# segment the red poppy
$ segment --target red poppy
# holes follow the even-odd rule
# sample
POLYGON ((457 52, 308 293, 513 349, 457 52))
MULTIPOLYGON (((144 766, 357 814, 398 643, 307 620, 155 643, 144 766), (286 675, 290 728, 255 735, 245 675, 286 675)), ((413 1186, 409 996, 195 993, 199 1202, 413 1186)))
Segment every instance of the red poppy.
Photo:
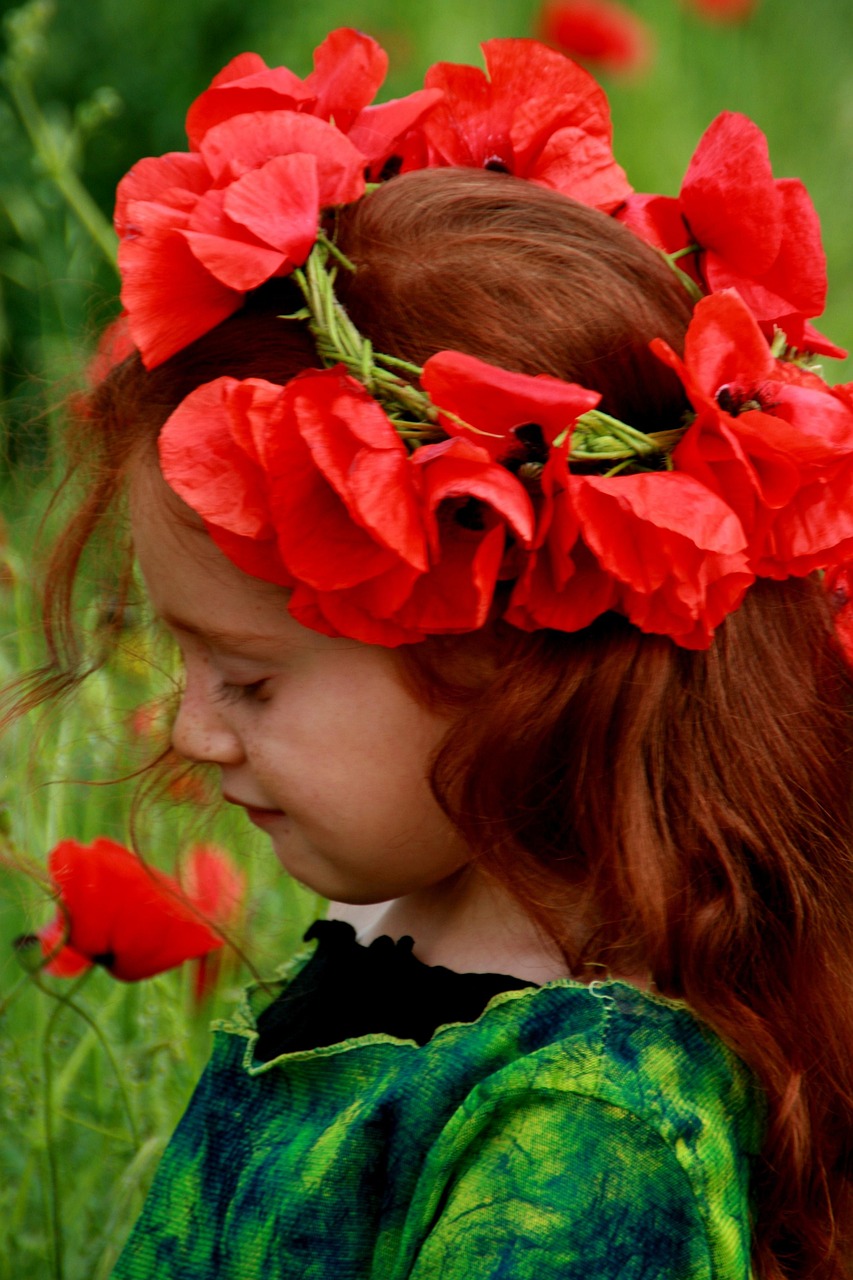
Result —
POLYGON ((527 492, 509 470, 493 461, 487 450, 462 437, 419 448, 410 461, 418 472, 430 546, 430 571, 420 577, 398 616, 402 622, 417 626, 424 635, 474 630, 486 622, 507 546, 508 533, 519 547, 530 547, 534 532, 533 508, 527 492))
POLYGON ((644 238, 670 254, 695 243, 699 246, 698 263, 690 255, 680 259, 678 266, 691 272, 711 291, 734 287, 771 338, 774 326, 783 329, 792 345, 807 344, 807 349, 834 355, 845 354, 804 323, 823 311, 826 294, 826 266, 817 214, 804 185, 796 179, 773 179, 766 138, 757 125, 740 113, 724 112, 707 128, 691 160, 678 198, 634 194, 616 216, 644 238))
MULTIPOLYGON (((169 419, 160 435, 161 468, 168 483, 204 520, 211 537, 241 570, 294 589, 289 605, 294 616, 317 629, 338 635, 332 617, 358 604, 346 592, 357 587, 359 600, 372 600, 371 613, 386 618, 407 598, 417 577, 428 568, 427 535, 415 476, 402 441, 376 401, 340 368, 304 372, 283 388, 257 379, 220 378, 191 392, 169 419), (328 598, 328 608, 320 615, 318 601, 328 598), (388 492, 395 492, 395 502, 386 501, 388 492)), ((409 636, 403 628, 380 624, 388 639, 372 639, 375 629, 367 623, 353 638, 396 645, 409 636)))
POLYGON ((682 648, 708 648, 716 626, 739 605, 754 577, 743 554, 746 540, 737 517, 722 500, 697 481, 668 471, 611 477, 562 475, 554 468, 555 487, 548 525, 540 549, 517 585, 506 616, 510 622, 527 630, 549 625, 566 631, 579 629, 607 610, 619 611, 644 632, 671 636, 682 648))
POLYGON ((257 453, 253 430, 265 413, 276 412, 283 388, 251 378, 244 383, 232 378, 221 378, 196 388, 179 406, 164 425, 158 441, 162 473, 175 492, 204 519, 208 533, 228 557, 247 574, 285 586, 293 586, 293 580, 284 567, 276 544, 276 531, 269 513, 269 495, 265 472, 257 453))
POLYGON ((523 630, 533 630, 546 627, 569 632, 582 629, 603 613, 617 606, 618 596, 615 580, 600 567, 581 538, 579 521, 569 493, 570 485, 566 450, 555 450, 540 477, 541 495, 534 544, 515 585, 505 616, 509 622, 523 630))
POLYGON ((619 608, 641 631, 672 636, 682 648, 708 648, 717 625, 738 606, 754 578, 744 553, 746 538, 736 515, 722 500, 702 485, 674 472, 651 472, 622 477, 572 477, 571 493, 582 536, 601 567, 619 583, 619 608))
POLYGON ((289 604, 290 612, 305 625, 331 635, 347 635, 364 642, 390 646, 419 641, 429 634, 467 632, 486 622, 508 545, 531 546, 534 522, 531 502, 523 487, 507 469, 493 461, 486 450, 462 438, 420 447, 408 461, 412 482, 416 485, 428 540, 429 568, 423 573, 396 571, 335 592, 321 592, 300 584, 294 591, 289 604))
MULTIPOLYGON (((246 875, 235 865, 226 849, 210 843, 202 843, 191 848, 182 866, 181 877, 182 886, 189 899, 198 909, 202 917, 226 929, 237 926, 242 916, 246 885, 246 875)), ((199 957, 195 962, 194 998, 197 1004, 204 1002, 212 993, 218 983, 222 967, 223 952, 218 950, 199 957)))
POLYGON ((220 846, 210 843, 201 843, 192 847, 182 861, 181 874, 181 885, 186 896, 198 909, 204 918, 223 926, 234 925, 241 917, 246 887, 246 874, 235 865, 228 851, 220 846))
POLYGON ((758 0, 688 0, 688 2, 697 13, 714 21, 727 22, 738 22, 747 19, 758 8, 758 0))
POLYGON ((284 110, 233 117, 208 129, 196 154, 177 153, 141 160, 119 183, 115 213, 123 303, 127 311, 129 329, 147 367, 152 368, 209 330, 241 306, 245 293, 275 276, 288 274, 307 257, 316 237, 320 209, 357 199, 364 191, 364 157, 334 126, 312 116, 284 110))
POLYGON ((392 647, 421 640, 428 634, 463 633, 481 627, 487 619, 510 536, 523 548, 532 544, 533 514, 529 496, 511 473, 491 460, 486 451, 461 438, 419 448, 409 461, 417 478, 429 534, 430 564, 427 573, 373 580, 344 591, 325 593, 298 586, 290 600, 290 612, 305 625, 332 635, 348 635, 364 642, 392 647))
POLYGON ((247 53, 237 56, 216 76, 207 90, 190 106, 185 126, 192 150, 200 149, 207 131, 223 121, 250 113, 286 110, 299 111, 333 123, 361 152, 371 171, 378 173, 394 152, 403 136, 412 129, 440 98, 438 91, 425 89, 386 103, 370 105, 384 80, 389 57, 374 39, 347 27, 332 31, 314 52, 314 70, 303 80, 284 67, 269 68, 259 54, 247 53))
POLYGON ((38 933, 44 955, 48 956, 67 938, 65 944, 46 966, 47 972, 68 977, 98 962, 123 982, 147 978, 220 947, 223 941, 204 921, 175 880, 158 870, 145 866, 132 852, 109 839, 99 837, 90 846, 63 839, 49 854, 49 871, 58 893, 60 905, 53 921, 38 933))
POLYGON ((147 367, 154 367, 240 308, 245 293, 275 276, 286 275, 305 260, 316 237, 319 213, 323 208, 353 201, 363 195, 365 172, 377 177, 402 140, 441 97, 437 90, 424 90, 402 99, 375 106, 368 105, 384 77, 388 57, 371 38, 343 28, 331 33, 315 53, 315 70, 303 81, 285 68, 269 68, 257 54, 242 54, 230 62, 189 109, 187 125, 192 151, 141 160, 118 185, 115 224, 120 239, 119 260, 130 333, 147 367))
POLYGON ((166 789, 170 799, 181 805, 194 805, 200 807, 205 807, 216 803, 216 794, 208 778, 195 771, 192 766, 186 766, 169 779, 166 789))
POLYGON ((483 43, 487 74, 477 68, 440 62, 428 70, 425 81, 427 87, 441 90, 444 97, 424 119, 417 132, 424 138, 427 164, 495 169, 526 178, 610 213, 627 198, 631 190, 624 173, 612 156, 609 108, 603 91, 587 72, 559 53, 535 41, 522 39, 496 39, 483 43))
MULTIPOLYGON (((345 634, 368 643, 394 645, 418 639, 427 633, 472 630, 484 622, 509 538, 526 547, 533 538, 533 514, 529 496, 511 471, 495 462, 476 436, 421 447, 410 457, 390 420, 366 390, 339 367, 323 371, 305 371, 283 388, 257 379, 220 378, 193 391, 170 417, 159 437, 163 476, 178 495, 201 516, 212 539, 241 570, 293 589, 288 609, 303 624, 332 635, 345 634)), ((581 404, 596 403, 598 396, 550 379, 525 379, 537 393, 530 401, 551 430, 566 429, 581 404), (571 397, 571 408, 556 417, 553 386, 571 397)))
POLYGON ((338 591, 402 569, 413 578, 427 567, 425 533, 404 445, 378 403, 339 366, 326 371, 306 371, 283 388, 259 379, 220 378, 193 391, 167 421, 160 435, 160 461, 166 481, 205 521, 208 531, 224 552, 243 570, 287 586, 303 583, 320 591, 338 591), (393 504, 386 501, 388 491, 396 493, 393 504))
POLYGON ((737 293, 730 289, 698 302, 686 338, 683 362, 660 338, 650 343, 653 351, 679 374, 697 416, 672 455, 677 472, 690 474, 723 498, 737 514, 749 539, 750 567, 759 575, 780 578, 835 564, 853 554, 853 511, 849 499, 853 477, 853 408, 814 375, 774 359, 762 331, 737 293))
POLYGON ((648 66, 652 58, 653 42, 651 31, 647 24, 634 13, 616 0, 547 0, 540 12, 539 24, 542 37, 571 57, 615 74, 637 72, 648 66))
POLYGON ((448 434, 464 436, 484 449, 495 459, 506 461, 507 457, 516 455, 523 461, 526 445, 518 433, 519 428, 536 426, 541 430, 542 443, 549 449, 560 436, 565 439, 579 416, 595 407, 601 399, 600 394, 547 375, 532 376, 504 370, 469 355, 453 351, 442 351, 426 360, 420 381, 439 411, 439 421, 448 434))
POLYGON ((139 705, 132 711, 128 718, 128 727, 133 738, 149 742, 160 742, 166 732, 168 723, 168 702, 164 699, 154 699, 139 705))

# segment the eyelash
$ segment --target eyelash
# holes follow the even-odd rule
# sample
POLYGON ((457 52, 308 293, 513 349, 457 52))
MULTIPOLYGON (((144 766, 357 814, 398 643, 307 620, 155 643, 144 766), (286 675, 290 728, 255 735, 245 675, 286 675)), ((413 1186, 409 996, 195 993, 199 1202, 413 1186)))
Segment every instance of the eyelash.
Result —
POLYGON ((223 682, 215 692, 214 696, 217 700, 227 704, 231 704, 246 701, 262 700, 260 696, 268 682, 268 678, 263 678, 246 684, 236 684, 223 682))

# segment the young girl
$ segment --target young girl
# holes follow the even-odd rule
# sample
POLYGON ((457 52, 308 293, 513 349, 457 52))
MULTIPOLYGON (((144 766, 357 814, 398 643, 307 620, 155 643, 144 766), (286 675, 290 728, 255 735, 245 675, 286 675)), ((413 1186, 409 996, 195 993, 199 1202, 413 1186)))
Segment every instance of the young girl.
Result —
POLYGON ((191 151, 140 162, 121 184, 117 209, 126 320, 80 422, 76 460, 88 489, 50 567, 46 623, 58 667, 79 556, 115 498, 128 493, 133 547, 154 607, 181 647, 186 678, 172 739, 180 755, 218 769, 223 796, 264 830, 285 870, 331 900, 280 984, 252 990, 233 1021, 218 1026, 212 1056, 115 1271, 118 1280, 341 1278, 841 1278, 849 1252, 853 1072, 850 686, 818 574, 853 554, 853 401, 808 369, 796 353, 835 350, 808 322, 822 308, 822 259, 815 215, 801 184, 774 180, 760 133, 743 116, 720 116, 699 146, 678 199, 634 195, 610 151, 606 100, 584 71, 532 41, 490 41, 487 68, 433 67, 420 94, 371 107, 385 65, 377 45, 352 31, 332 33, 305 81, 246 54, 224 69, 187 115, 191 151))

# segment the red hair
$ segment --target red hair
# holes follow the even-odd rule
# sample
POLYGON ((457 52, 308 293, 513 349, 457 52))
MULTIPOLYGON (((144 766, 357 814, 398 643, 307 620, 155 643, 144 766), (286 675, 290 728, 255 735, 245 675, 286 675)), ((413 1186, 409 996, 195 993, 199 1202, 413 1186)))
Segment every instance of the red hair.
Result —
MULTIPOLYGON (((683 999, 753 1068, 768 1097, 769 1126, 755 1182, 755 1265, 762 1280, 807 1276, 841 1280, 851 1232, 850 1162, 853 1149, 853 898, 850 681, 837 655, 824 596, 812 580, 757 583, 706 653, 681 650, 666 638, 644 636, 614 614, 577 633, 521 633, 499 622, 472 636, 435 638, 400 651, 404 673, 423 702, 455 712, 432 771, 434 792, 486 870, 504 884, 558 944, 577 974, 602 962, 617 972, 650 971, 660 992, 683 999), (579 894, 599 927, 578 952, 562 905, 579 894)), ((339 278, 339 293, 356 323, 381 351, 420 362, 439 349, 454 348, 514 370, 575 380, 602 393, 602 409, 642 428, 678 426, 685 406, 677 379, 647 349, 653 336, 680 350, 691 312, 685 293, 662 258, 612 219, 529 182, 478 170, 431 170, 394 179, 340 216, 339 242, 358 270, 339 278)), ((71 607, 81 556, 112 508, 134 459, 189 390, 221 374, 284 381, 318 360, 302 327, 276 318, 298 307, 286 280, 259 289, 242 311, 150 373, 133 356, 112 372, 92 396, 75 455, 84 495, 52 555, 45 593, 45 626, 52 663, 33 699, 73 681, 81 655, 71 607)))

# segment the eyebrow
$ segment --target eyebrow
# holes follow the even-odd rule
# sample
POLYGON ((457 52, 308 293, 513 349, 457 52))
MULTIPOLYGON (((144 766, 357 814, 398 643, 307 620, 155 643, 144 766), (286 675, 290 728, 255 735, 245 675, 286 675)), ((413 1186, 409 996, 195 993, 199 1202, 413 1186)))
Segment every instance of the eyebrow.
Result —
POLYGON ((169 611, 159 615, 159 620, 172 630, 181 632, 228 647, 262 644, 268 646, 280 645, 280 639, 267 634, 243 630, 239 631, 207 627, 203 628, 169 611))

